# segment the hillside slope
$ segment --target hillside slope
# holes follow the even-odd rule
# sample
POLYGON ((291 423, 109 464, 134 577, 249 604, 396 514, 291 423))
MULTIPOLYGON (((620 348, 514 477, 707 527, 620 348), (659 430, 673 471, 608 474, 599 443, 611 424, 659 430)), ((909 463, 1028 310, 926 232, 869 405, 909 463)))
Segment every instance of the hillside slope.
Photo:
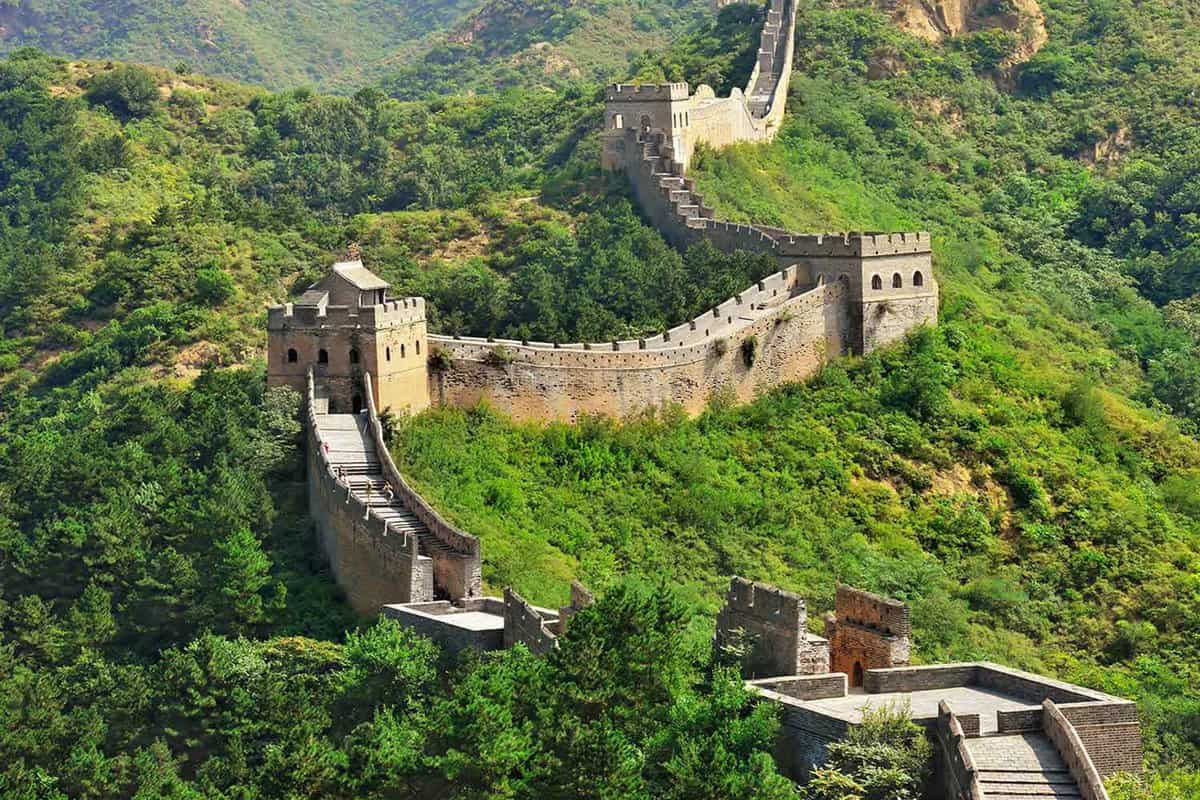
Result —
POLYGON ((318 85, 328 89, 356 89, 377 74, 385 60, 394 59, 420 46, 424 37, 453 25, 479 5, 478 0, 415 0, 401 4, 385 0, 340 0, 332 3, 315 0, 258 0, 246 3, 235 0, 199 0, 138 2, 99 0, 20 0, 0 5, 0 46, 5 51, 29 45, 63 56, 120 59, 172 67, 180 62, 197 71, 272 87, 318 85))

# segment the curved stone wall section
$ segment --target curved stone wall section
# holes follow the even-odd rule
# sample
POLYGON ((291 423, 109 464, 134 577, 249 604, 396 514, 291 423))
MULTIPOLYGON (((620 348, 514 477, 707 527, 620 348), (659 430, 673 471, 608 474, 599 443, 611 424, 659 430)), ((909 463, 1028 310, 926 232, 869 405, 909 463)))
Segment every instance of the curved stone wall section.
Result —
POLYGON ((310 372, 307 382, 305 409, 306 419, 308 491, 310 515, 336 581, 346 594, 351 606, 361 614, 375 614, 384 604, 432 599, 434 591, 433 560, 420 554, 419 537, 389 530, 387 522, 345 483, 339 480, 329 459, 319 423, 313 378, 310 372))
MULTIPOLYGON (((680 405, 689 413, 700 413, 714 394, 728 390, 740 401, 749 401, 765 389, 812 376, 829 359, 846 353, 850 339, 850 319, 845 282, 836 282, 772 304, 735 298, 714 310, 722 316, 710 318, 722 325, 703 334, 703 317, 678 328, 659 341, 569 346, 430 336, 435 366, 430 372, 430 396, 438 405, 471 406, 483 400, 517 419, 574 421, 581 413, 626 417, 653 407, 680 405)), ((755 297, 770 295, 778 289, 766 281, 755 297)), ((781 295, 786 278, 779 277, 781 295)))
POLYGON ((426 547, 431 551, 436 585, 456 600, 481 596, 482 588, 480 543, 478 539, 462 531, 448 522, 417 492, 404 479, 395 464, 383 435, 382 428, 374 402, 370 373, 364 374, 369 424, 368 429, 373 441, 383 474, 395 497, 423 524, 427 532, 443 546, 426 547))

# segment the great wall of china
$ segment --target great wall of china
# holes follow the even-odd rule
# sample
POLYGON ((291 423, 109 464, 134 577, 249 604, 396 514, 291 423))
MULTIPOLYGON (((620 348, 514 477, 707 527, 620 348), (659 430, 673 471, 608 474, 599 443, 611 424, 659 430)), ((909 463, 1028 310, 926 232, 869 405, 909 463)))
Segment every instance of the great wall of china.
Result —
MULTIPOLYGON (((924 233, 795 234, 773 228, 720 221, 706 205, 685 173, 696 147, 770 141, 782 125, 792 65, 796 0, 771 0, 762 29, 758 62, 745 90, 720 99, 705 85, 691 93, 687 84, 609 87, 606 94, 603 168, 625 174, 646 218, 678 249, 706 240, 719 250, 770 254, 780 270, 696 318, 662 333, 634 340, 568 344, 429 335, 423 298, 391 298, 388 285, 355 260, 340 263, 293 302, 270 308, 268 316, 268 382, 293 387, 304 397, 310 516, 335 578, 353 607, 364 615, 384 614, 440 643, 448 653, 522 646, 546 654, 593 598, 579 583, 572 586, 570 605, 557 609, 536 608, 507 587, 501 597, 483 597, 480 541, 443 518, 404 480, 386 447, 381 410, 418 412, 432 405, 470 407, 483 400, 516 419, 575 421, 581 413, 626 416, 670 404, 698 414, 718 392, 748 400, 764 389, 811 376, 833 356, 871 351, 937 319, 938 287, 932 272, 930 236, 924 233)), ((937 785, 947 800, 1027 800, 1034 796, 1107 800, 1102 778, 1118 770, 1140 770, 1141 753, 1136 710, 1129 701, 987 663, 908 667, 911 628, 906 605, 841 586, 822 638, 809 631, 804 601, 792 593, 735 578, 717 624, 716 647, 739 647, 748 684, 765 701, 778 705, 783 724, 776 749, 780 769, 800 781, 823 759, 825 748, 860 721, 863 702, 903 700, 935 741, 937 785)))

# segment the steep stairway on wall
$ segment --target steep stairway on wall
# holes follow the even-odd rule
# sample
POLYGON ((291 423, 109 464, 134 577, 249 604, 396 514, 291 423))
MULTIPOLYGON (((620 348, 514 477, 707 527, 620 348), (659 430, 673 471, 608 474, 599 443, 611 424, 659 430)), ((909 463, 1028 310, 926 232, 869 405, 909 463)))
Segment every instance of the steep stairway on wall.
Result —
POLYGON ((983 800, 1052 800, 1059 798, 1070 800, 1082 797, 1079 789, 1067 766, 1051 741, 1042 733, 992 735, 967 739, 966 744, 978 773, 983 800))
POLYGON ((323 414, 320 399, 316 398, 315 418, 323 441, 328 447, 327 457, 334 471, 355 496, 376 512, 388 525, 388 531, 404 535, 414 535, 418 537, 421 555, 431 556, 449 551, 449 547, 429 531, 425 524, 412 513, 393 493, 385 478, 379 457, 367 428, 369 418, 364 414, 323 414))
POLYGON ((747 99, 751 114, 760 119, 771 111, 771 101, 779 81, 787 44, 785 37, 793 33, 791 27, 784 28, 784 4, 776 0, 769 11, 762 30, 759 59, 760 71, 754 84, 750 89, 747 99))
POLYGON ((682 166, 671 157, 663 133, 649 133, 640 140, 643 150, 642 157, 648 166, 657 185, 685 226, 692 228, 704 228, 708 224, 704 220, 712 218, 712 212, 704 204, 702 197, 694 191, 694 182, 682 176, 682 166))

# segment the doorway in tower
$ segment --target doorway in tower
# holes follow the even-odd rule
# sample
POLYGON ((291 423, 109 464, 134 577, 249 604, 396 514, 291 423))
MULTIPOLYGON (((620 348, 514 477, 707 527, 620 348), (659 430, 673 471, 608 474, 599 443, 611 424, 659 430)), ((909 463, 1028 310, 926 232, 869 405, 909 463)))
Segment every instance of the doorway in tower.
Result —
POLYGON ((859 687, 863 686, 864 680, 864 671, 861 663, 856 661, 854 664, 852 669, 851 682, 851 687, 859 687))

